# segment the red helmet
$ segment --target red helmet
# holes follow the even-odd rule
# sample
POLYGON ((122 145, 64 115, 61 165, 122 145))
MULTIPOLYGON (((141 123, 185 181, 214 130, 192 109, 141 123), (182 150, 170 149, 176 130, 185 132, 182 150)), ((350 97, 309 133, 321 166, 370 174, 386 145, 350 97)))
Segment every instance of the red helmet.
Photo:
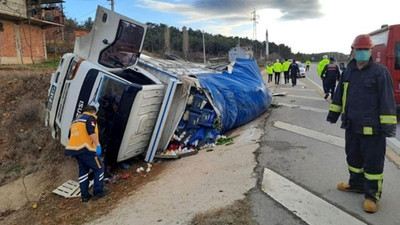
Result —
POLYGON ((371 49, 374 45, 370 36, 371 35, 366 34, 363 34, 359 35, 355 38, 351 47, 355 49, 371 49))

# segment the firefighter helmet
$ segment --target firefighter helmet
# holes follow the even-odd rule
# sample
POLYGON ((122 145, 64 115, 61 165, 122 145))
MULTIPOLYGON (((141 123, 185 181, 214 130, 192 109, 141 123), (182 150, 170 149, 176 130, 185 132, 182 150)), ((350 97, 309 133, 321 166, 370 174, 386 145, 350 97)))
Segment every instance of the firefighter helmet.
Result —
POLYGON ((363 34, 359 35, 355 38, 351 47, 355 49, 371 49, 374 45, 370 36, 371 35, 366 34, 363 34))

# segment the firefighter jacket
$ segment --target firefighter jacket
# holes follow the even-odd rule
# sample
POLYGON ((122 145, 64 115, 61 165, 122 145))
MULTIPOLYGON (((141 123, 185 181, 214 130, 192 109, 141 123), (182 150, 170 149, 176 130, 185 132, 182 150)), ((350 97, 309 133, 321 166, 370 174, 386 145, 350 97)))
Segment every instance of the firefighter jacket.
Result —
POLYGON ((269 74, 273 74, 274 70, 273 72, 273 66, 271 65, 267 65, 266 69, 266 73, 269 74))
POLYGON ((397 122, 395 101, 392 80, 389 72, 387 68, 379 64, 373 62, 371 57, 369 63, 360 70, 357 67, 355 58, 351 61, 341 77, 330 107, 327 120, 334 124, 341 113, 342 128, 349 129, 353 132, 366 135, 370 135, 381 134, 388 137, 394 136, 397 122))
POLYGON ((332 63, 326 65, 323 69, 321 73, 321 77, 334 78, 337 80, 341 79, 340 78, 340 71, 338 66, 332 63))
POLYGON ((328 59, 323 59, 318 63, 317 72, 319 77, 321 77, 322 70, 323 70, 326 65, 330 63, 330 60, 328 59))
POLYGON ((291 64, 291 62, 287 61, 286 61, 282 64, 282 68, 284 72, 288 71, 291 64))
POLYGON ((88 112, 84 112, 83 114, 72 122, 70 130, 70 138, 66 146, 65 155, 77 155, 83 153, 91 153, 96 154, 96 145, 91 139, 89 135, 94 133, 98 138, 98 127, 96 122, 97 116, 88 112))
POLYGON ((279 73, 281 73, 283 71, 282 64, 280 62, 276 62, 273 64, 273 68, 274 72, 279 73))

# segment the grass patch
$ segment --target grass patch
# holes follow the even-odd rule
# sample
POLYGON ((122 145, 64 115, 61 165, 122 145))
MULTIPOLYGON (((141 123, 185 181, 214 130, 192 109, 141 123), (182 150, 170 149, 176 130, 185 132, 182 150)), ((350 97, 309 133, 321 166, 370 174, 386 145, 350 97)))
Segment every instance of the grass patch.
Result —
POLYGON ((41 63, 29 64, 24 64, 6 65, 0 65, 0 70, 10 70, 8 69, 15 70, 48 70, 46 69, 56 70, 59 64, 60 60, 59 58, 55 59, 49 59, 45 62, 41 63))
POLYGON ((16 166, 14 167, 7 172, 9 173, 19 173, 25 169, 25 166, 16 166))
POLYGON ((190 225, 225 225, 230 224, 234 225, 238 224, 243 225, 255 225, 256 223, 252 218, 251 208, 250 204, 247 199, 237 200, 232 204, 224 208, 217 209, 198 214, 191 220, 190 225))

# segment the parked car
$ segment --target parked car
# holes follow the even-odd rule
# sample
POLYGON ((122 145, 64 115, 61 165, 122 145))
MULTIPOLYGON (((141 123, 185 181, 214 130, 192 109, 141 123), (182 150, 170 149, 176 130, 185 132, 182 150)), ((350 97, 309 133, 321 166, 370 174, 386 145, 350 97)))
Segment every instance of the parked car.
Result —
POLYGON ((299 67, 299 71, 300 71, 297 76, 298 77, 304 78, 306 76, 305 73, 306 69, 305 71, 305 66, 303 64, 299 63, 297 63, 299 67))

